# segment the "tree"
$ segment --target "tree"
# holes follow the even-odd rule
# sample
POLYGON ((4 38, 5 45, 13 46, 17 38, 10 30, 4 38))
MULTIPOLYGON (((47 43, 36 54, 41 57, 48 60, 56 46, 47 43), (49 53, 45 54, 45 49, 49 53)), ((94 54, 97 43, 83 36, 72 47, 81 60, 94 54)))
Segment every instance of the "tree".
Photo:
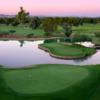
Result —
POLYGON ((5 18, 0 18, 0 24, 5 24, 5 18))
POLYGON ((14 18, 5 18, 5 23, 6 25, 10 25, 14 20, 14 18))
POLYGON ((45 21, 43 23, 43 28, 45 32, 46 37, 47 36, 51 35, 51 33, 57 30, 57 25, 53 18, 49 18, 45 19, 45 21))
POLYGON ((13 21, 11 25, 15 27, 18 26, 19 22, 15 20, 14 23, 13 21))
POLYGON ((72 30, 70 25, 66 23, 64 23, 62 27, 63 27, 65 35, 68 37, 70 37, 72 33, 72 30))
POLYGON ((31 19, 30 26, 32 29, 36 29, 40 26, 41 22, 41 20, 37 17, 35 17, 31 19))
POLYGON ((23 8, 24 7, 20 7, 20 11, 18 13, 16 17, 16 19, 18 22, 19 23, 23 24, 27 22, 28 18, 27 20, 29 13, 30 12, 26 12, 23 8))

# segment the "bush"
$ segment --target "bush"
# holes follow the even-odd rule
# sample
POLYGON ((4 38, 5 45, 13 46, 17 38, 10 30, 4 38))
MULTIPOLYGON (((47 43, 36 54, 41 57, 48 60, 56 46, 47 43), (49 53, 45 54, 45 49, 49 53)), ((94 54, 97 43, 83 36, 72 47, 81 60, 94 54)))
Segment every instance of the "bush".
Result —
POLYGON ((32 34, 28 34, 27 37, 28 38, 32 38, 34 35, 34 33, 30 33, 32 34))
POLYGON ((17 31, 13 30, 9 30, 9 33, 15 33, 17 31))
POLYGON ((88 35, 83 34, 79 34, 75 33, 71 35, 72 41, 75 42, 83 42, 88 41, 92 41, 92 37, 91 39, 88 35))
POLYGON ((60 39, 61 42, 71 42, 71 38, 63 38, 65 39, 60 39))
POLYGON ((46 36, 50 36, 52 34, 49 32, 45 32, 44 35, 46 36))
POLYGON ((95 36, 100 38, 100 32, 95 32, 95 36))
POLYGON ((43 41, 45 42, 43 43, 48 43, 57 42, 57 39, 48 39, 43 41))
POLYGON ((81 35, 80 36, 80 40, 84 42, 87 41, 92 41, 92 39, 88 36, 83 34, 81 35))
POLYGON ((10 25, 14 26, 18 26, 19 23, 18 22, 14 22, 10 25))

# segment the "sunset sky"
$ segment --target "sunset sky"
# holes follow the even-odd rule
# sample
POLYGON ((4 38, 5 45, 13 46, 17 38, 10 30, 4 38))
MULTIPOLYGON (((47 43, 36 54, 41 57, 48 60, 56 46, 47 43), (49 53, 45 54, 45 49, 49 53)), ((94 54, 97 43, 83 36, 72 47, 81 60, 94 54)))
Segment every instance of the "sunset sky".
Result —
POLYGON ((0 0, 0 14, 15 14, 19 11, 19 7, 22 6, 23 6, 25 10, 30 12, 31 15, 52 16, 91 16, 93 17, 100 16, 100 0, 0 0))

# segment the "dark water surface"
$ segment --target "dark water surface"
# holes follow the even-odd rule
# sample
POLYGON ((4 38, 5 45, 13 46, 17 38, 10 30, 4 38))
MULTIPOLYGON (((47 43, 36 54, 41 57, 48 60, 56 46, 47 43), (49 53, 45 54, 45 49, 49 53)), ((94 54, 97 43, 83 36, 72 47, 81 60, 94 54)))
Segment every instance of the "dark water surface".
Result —
POLYGON ((16 67, 14 68, 18 67, 22 67, 35 64, 64 64, 79 65, 85 65, 89 64, 87 65, 94 64, 100 64, 100 50, 98 50, 96 51, 98 52, 93 55, 87 58, 76 60, 67 60, 57 59, 50 56, 49 55, 48 53, 38 48, 38 44, 40 44, 44 42, 45 41, 0 41, 0 65, 3 65, 9 68, 16 67))

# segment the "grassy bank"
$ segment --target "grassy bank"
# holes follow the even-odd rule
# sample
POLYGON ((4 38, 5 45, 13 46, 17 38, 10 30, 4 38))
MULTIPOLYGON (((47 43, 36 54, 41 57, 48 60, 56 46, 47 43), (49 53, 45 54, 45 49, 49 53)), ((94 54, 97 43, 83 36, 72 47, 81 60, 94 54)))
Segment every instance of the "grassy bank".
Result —
POLYGON ((40 48, 49 52, 51 56, 59 58, 70 59, 80 58, 85 57, 91 55, 97 51, 94 49, 85 47, 80 45, 72 44, 57 43, 43 43, 45 44, 40 44, 39 47, 40 48))
POLYGON ((1 68, 0 71, 0 100, 100 100, 100 89, 99 91, 100 85, 100 65, 82 66, 61 65, 57 65, 55 64, 51 65, 47 64, 49 65, 37 65, 34 67, 33 65, 33 68, 19 69, 5 69, 1 68))

